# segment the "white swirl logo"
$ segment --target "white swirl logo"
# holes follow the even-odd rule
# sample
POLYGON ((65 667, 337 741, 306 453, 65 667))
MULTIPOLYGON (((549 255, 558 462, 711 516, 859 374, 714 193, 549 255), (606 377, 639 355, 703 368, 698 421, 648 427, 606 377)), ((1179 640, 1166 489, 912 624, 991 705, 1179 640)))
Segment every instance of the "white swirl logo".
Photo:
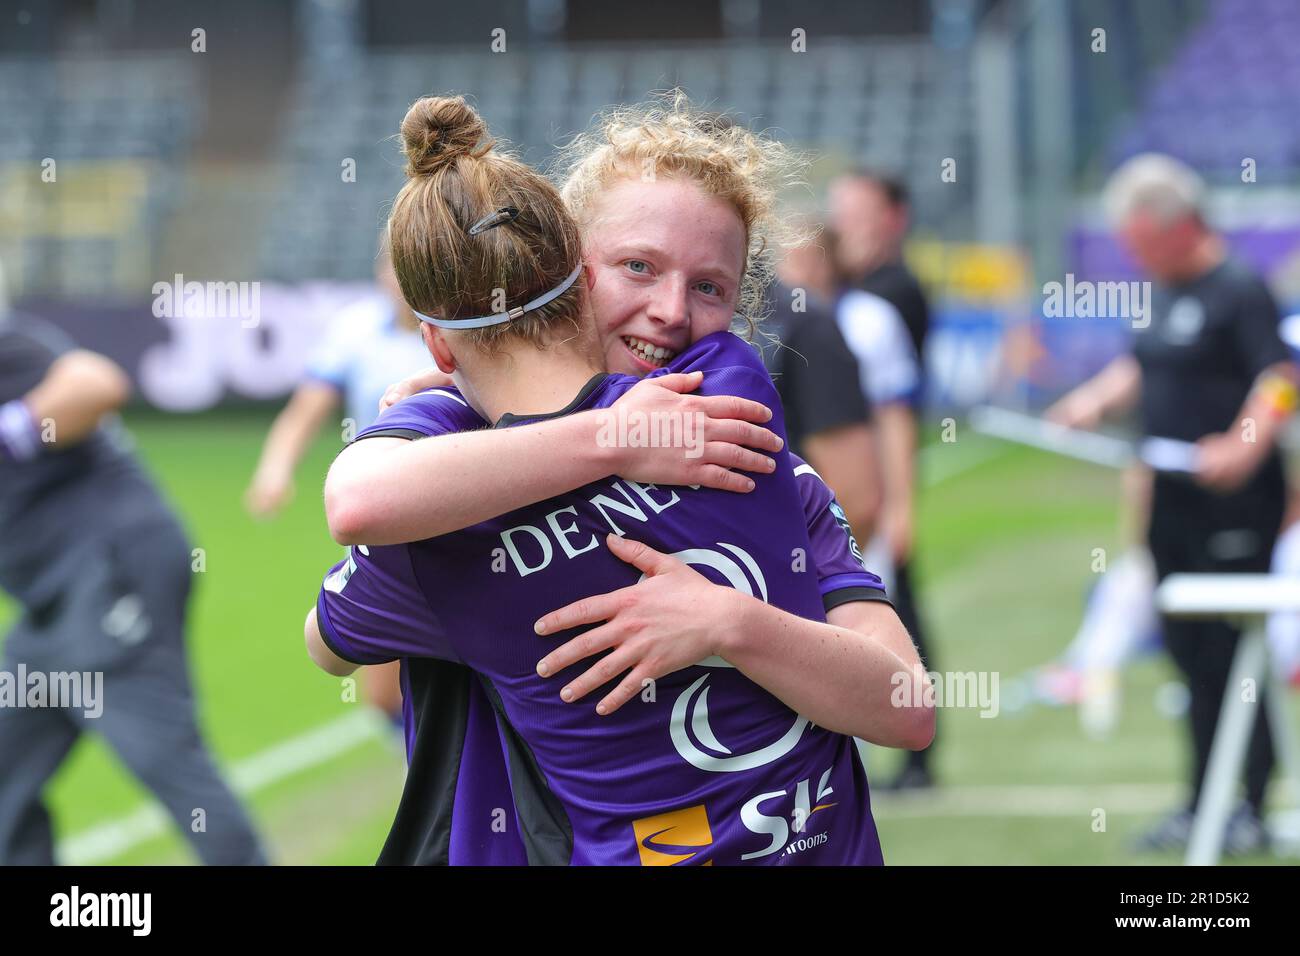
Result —
MULTIPOLYGON (((713 772, 740 772, 756 768, 781 758, 794 749, 810 722, 800 714, 789 730, 774 743, 749 753, 735 754, 717 738, 709 722, 708 697, 710 688, 706 684, 710 675, 705 674, 692 683, 675 701, 671 717, 670 733, 674 746, 681 757, 697 769, 713 772), (707 750, 697 746, 687 731, 688 722, 693 735, 707 750)), ((733 588, 767 602, 768 594, 764 577, 756 561, 743 549, 720 541, 718 546, 732 553, 738 561, 718 551, 700 548, 679 551, 671 556, 689 565, 709 567, 718 572, 733 588), (745 569, 749 572, 759 591, 757 596, 745 569)), ((705 667, 733 667, 716 655, 698 663, 705 667)))

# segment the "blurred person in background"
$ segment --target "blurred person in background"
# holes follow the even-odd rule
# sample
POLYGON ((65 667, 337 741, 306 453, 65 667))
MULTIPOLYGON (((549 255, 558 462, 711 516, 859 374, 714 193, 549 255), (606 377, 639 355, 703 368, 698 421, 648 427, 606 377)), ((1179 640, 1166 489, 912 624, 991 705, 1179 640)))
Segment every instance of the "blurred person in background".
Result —
POLYGON ((295 493, 294 472, 320 430, 343 406, 354 432, 368 426, 377 416, 379 401, 389 382, 431 366, 418 329, 419 324, 401 296, 385 243, 381 243, 375 269, 376 294, 343 309, 331 322, 327 333, 308 359, 303 380, 272 424, 244 499, 249 513, 258 518, 271 518, 289 504, 295 493))
POLYGON ((1133 464, 1121 471, 1118 538, 1121 549, 1100 575, 1090 571, 1083 617, 1072 641, 1056 662, 1044 666, 1039 673, 1040 693, 1056 704, 1078 704, 1081 728, 1093 739, 1106 739, 1116 728, 1121 712, 1121 671, 1131 663, 1162 648, 1160 620, 1155 601, 1155 568, 1146 542, 1152 478, 1151 469, 1143 464, 1133 464))
MULTIPOLYGON (((851 466, 857 471, 870 473, 869 485, 880 498, 880 519, 865 527, 854 526, 855 533, 870 543, 880 538, 881 523, 888 521, 886 495, 888 471, 895 463, 886 461, 884 431, 895 426, 891 406, 896 399, 896 377, 888 361, 881 361, 888 354, 910 355, 911 350, 898 315, 882 300, 870 294, 860 294, 881 310, 874 326, 879 338, 872 342, 857 323, 845 324, 845 311, 857 314, 852 303, 846 307, 847 291, 841 283, 835 260, 835 237, 829 230, 822 230, 816 239, 788 249, 777 270, 789 297, 804 296, 804 309, 814 316, 812 323, 824 314, 834 334, 822 332, 829 341, 843 344, 846 355, 834 366, 818 374, 828 377, 833 373, 840 379, 836 387, 852 389, 874 418, 870 446, 862 448, 851 466), (851 331, 856 340, 851 344, 845 331, 851 331)), ((869 544, 867 552, 882 567, 881 578, 889 581, 893 576, 886 549, 869 544)), ((799 366, 797 356, 785 364, 799 366)))
MULTIPOLYGON (((838 268, 837 322, 864 372, 863 387, 876 401, 884 500, 881 529, 874 547, 868 547, 868 561, 874 567, 891 567, 888 586, 901 616, 929 669, 935 668, 916 600, 911 575, 914 541, 916 464, 919 406, 923 394, 924 346, 930 323, 928 304, 918 281, 902 260, 902 245, 910 224, 907 189, 900 180, 867 171, 855 171, 832 182, 828 197, 830 227, 824 240, 838 268)), ((932 748, 909 753, 898 776, 889 785, 897 791, 932 786, 932 748)))
MULTIPOLYGON (((1286 443, 1285 461, 1288 478, 1288 501, 1279 537, 1273 553, 1272 572, 1277 575, 1300 576, 1300 486, 1296 482, 1295 458, 1297 453, 1295 440, 1295 419, 1290 424, 1292 440, 1286 443)), ((1269 616, 1268 632, 1272 662, 1283 680, 1293 688, 1300 689, 1300 613, 1277 612, 1269 616)), ((1280 334, 1290 351, 1293 362, 1300 363, 1300 314, 1290 314, 1280 322, 1280 334)))
MULTIPOLYGON (((341 405, 346 408, 345 439, 371 424, 377 415, 379 402, 390 380, 430 368, 429 356, 418 329, 419 323, 401 296, 385 238, 381 240, 375 270, 376 294, 344 309, 333 319, 326 335, 308 359, 305 376, 269 430, 254 474, 245 495, 245 505, 252 516, 263 519, 273 517, 294 498, 294 473, 321 428, 337 414, 341 405)), ((367 700, 400 726, 403 714, 398 664, 392 663, 362 669, 367 700)))
POLYGON ((920 283, 903 261, 902 246, 910 226, 910 198, 905 184, 897 178, 863 169, 836 178, 829 191, 829 226, 839 238, 838 259, 849 286, 877 294, 895 307, 905 324, 915 352, 923 364, 930 321, 929 305, 920 283))
POLYGON ((90 707, 69 706, 67 701, 33 700, 29 686, 17 686, 26 703, 0 700, 0 864, 54 864, 56 855, 50 816, 42 800, 43 790, 84 731, 98 731, 126 766, 161 802, 202 861, 208 864, 264 864, 266 860, 248 817, 220 776, 199 731, 183 632, 191 580, 191 548, 177 519, 130 452, 113 414, 130 396, 130 379, 113 361, 73 346, 57 329, 36 320, 0 313, 0 586, 20 602, 22 615, 4 643, 4 674, 45 674, 52 690, 56 674, 83 676, 82 686, 99 681, 101 700, 90 707))
MULTIPOLYGON (((1106 416, 1138 405, 1143 434, 1197 443, 1195 480, 1162 472, 1154 476, 1147 537, 1159 581, 1173 572, 1267 572, 1286 504, 1286 482, 1276 440, 1296 403, 1297 370, 1279 332, 1280 310, 1262 279, 1229 257, 1222 239, 1203 218, 1204 186, 1196 172, 1166 155, 1146 154, 1130 159, 1114 173, 1106 189, 1106 207, 1126 248, 1155 285, 1143 327, 1136 330, 1133 351, 1114 359, 1101 372, 1063 397, 1048 413, 1053 420, 1074 427, 1093 428, 1106 416)), ((1190 694, 1189 723, 1193 755, 1189 800, 1141 838, 1140 849, 1175 849, 1186 845, 1199 799, 1240 628, 1222 619, 1163 619, 1164 644, 1187 681, 1190 694)), ((1274 755, 1269 724, 1262 716, 1255 720, 1247 756, 1245 801, 1231 815, 1224 849, 1233 855, 1267 848, 1261 814, 1274 755)))
POLYGON ((882 497, 877 449, 869 400, 859 386, 859 364, 842 337, 832 310, 833 300, 823 296, 824 289, 803 286, 808 271, 803 261, 806 256, 824 256, 821 249, 811 244, 791 249, 778 266, 778 280, 768 290, 770 313, 764 325, 770 340, 764 349, 765 361, 782 401, 790 444, 836 494, 855 539, 869 541, 877 526, 882 497))
MULTIPOLYGON (((917 453, 917 404, 920 393, 920 365, 914 345, 900 312, 881 296, 858 288, 843 267, 842 236, 833 229, 825 229, 814 242, 793 252, 784 264, 784 276, 790 284, 805 287, 818 302, 827 303, 838 330, 858 365, 858 388, 874 414, 876 442, 870 457, 859 460, 859 466, 876 472, 882 495, 879 526, 858 534, 867 542, 866 563, 880 574, 926 666, 934 668, 919 636, 920 626, 909 576, 914 504, 913 491, 917 453)), ((891 790, 914 790, 932 785, 929 748, 908 752, 900 774, 888 785, 891 790)))

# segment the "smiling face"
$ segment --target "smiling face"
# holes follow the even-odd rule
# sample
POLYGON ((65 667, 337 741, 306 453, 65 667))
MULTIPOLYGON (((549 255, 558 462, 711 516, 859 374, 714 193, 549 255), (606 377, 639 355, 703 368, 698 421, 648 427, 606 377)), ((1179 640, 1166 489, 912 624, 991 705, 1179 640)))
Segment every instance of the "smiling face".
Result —
POLYGON ((697 339, 730 328, 745 264, 746 241, 743 223, 733 207, 687 180, 659 179, 650 183, 631 178, 613 183, 595 202, 583 238, 591 303, 609 371, 640 376, 663 366, 697 339))

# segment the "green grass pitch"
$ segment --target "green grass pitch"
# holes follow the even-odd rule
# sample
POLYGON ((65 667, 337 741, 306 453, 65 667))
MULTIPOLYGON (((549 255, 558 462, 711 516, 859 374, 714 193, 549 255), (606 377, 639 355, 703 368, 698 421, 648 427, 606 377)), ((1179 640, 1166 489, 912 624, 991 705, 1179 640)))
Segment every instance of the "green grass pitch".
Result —
MULTIPOLYGON (((341 682, 316 670, 305 657, 300 630, 324 570, 341 553, 325 530, 320 503, 320 482, 339 443, 336 435, 321 436, 300 470, 297 499, 278 520, 262 524, 247 517, 240 500, 269 422, 269 412, 258 410, 175 417, 136 412, 127 417, 142 456, 182 516, 195 547, 203 549, 206 570, 197 575, 190 634, 191 661, 207 736, 222 763, 229 767, 363 707, 347 700, 341 682)), ((1117 733, 1102 743, 1083 736, 1073 709, 1042 708, 982 719, 977 709, 942 709, 935 758, 942 789, 922 799, 872 794, 887 861, 892 864, 927 863, 1176 863, 1177 857, 1134 856, 1126 847, 1132 835, 1180 796, 1185 756, 1182 724, 1162 716, 1155 705, 1156 689, 1174 676, 1171 665, 1156 657, 1132 667, 1124 677, 1124 706, 1117 733)), ((997 671, 1004 682, 1054 658, 1071 638, 1079 619, 1095 547, 1115 555, 1117 474, 979 438, 963 430, 954 444, 932 443, 926 451, 917 552, 921 591, 939 670, 997 671)), ((380 733, 326 761, 256 786, 247 801, 278 863, 372 864, 398 801, 404 763, 397 741, 380 733)), ((48 791, 61 841, 137 816, 149 798, 97 739, 84 738, 48 791)), ((192 861, 182 838, 169 826, 160 834, 131 839, 102 859, 105 863, 171 863, 192 861)), ((899 755, 872 749, 867 765, 873 781, 891 777, 899 755)))

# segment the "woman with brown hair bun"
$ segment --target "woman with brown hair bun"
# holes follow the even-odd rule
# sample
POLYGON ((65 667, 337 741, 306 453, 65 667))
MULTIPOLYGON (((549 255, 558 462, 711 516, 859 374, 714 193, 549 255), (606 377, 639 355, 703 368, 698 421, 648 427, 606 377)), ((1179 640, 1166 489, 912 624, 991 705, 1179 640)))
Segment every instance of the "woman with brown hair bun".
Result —
MULTIPOLYGON (((933 711, 922 703, 915 652, 872 576, 851 560, 838 575, 808 568, 809 529, 793 466, 781 443, 751 423, 780 408, 757 352, 726 330, 752 260, 750 222, 730 198, 715 194, 688 173, 621 185, 618 202, 598 209, 588 226, 608 230, 603 248, 624 253, 591 262, 584 283, 576 227, 553 189, 536 173, 487 144, 477 117, 461 100, 417 103, 403 125, 411 178, 392 208, 394 265, 438 365, 460 389, 434 389, 392 408, 339 459, 364 453, 374 482, 327 489, 334 534, 357 545, 348 561, 330 573, 306 628, 311 656, 332 674, 382 660, 402 658, 410 718, 411 775, 384 859, 456 859, 456 841, 483 841, 490 821, 451 820, 445 806, 476 808, 475 780, 447 779, 435 754, 457 730, 436 717, 433 674, 449 659, 472 666, 501 725, 519 834, 529 862, 624 863, 703 862, 880 863, 865 779, 850 733, 896 747, 928 744, 933 711), (634 346, 654 369, 644 382, 604 373, 589 304, 598 295, 615 298, 634 346), (638 448, 599 439, 614 417, 665 411, 704 427, 686 451, 638 448), (437 536, 398 547, 359 546, 365 516, 414 504, 440 513, 437 536), (721 459, 756 471, 749 494, 720 494, 724 476, 745 479, 690 455, 709 456, 708 430, 776 453, 768 469, 754 451, 721 459), (665 634, 654 619, 612 621, 636 591, 658 607, 674 601, 692 611, 665 634), (569 703, 627 671, 595 709, 569 703), (436 466, 410 470, 416 446, 440 446, 436 466), (826 606, 851 613, 860 630, 823 622, 826 606), (584 675, 574 663, 605 648, 612 651, 584 675), (632 475, 636 467, 673 471, 666 477, 632 475), (574 629, 608 621, 573 642, 574 629), (909 699, 896 706, 900 674, 909 699)), ((705 148, 703 169, 721 168, 723 149, 705 148)))

